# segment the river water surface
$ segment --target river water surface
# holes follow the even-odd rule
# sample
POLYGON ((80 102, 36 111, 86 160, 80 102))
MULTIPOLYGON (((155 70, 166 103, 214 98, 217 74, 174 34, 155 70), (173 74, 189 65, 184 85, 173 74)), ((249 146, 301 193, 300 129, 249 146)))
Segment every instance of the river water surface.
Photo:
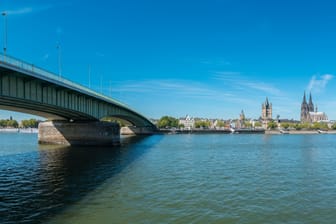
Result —
POLYGON ((86 148, 38 146, 36 134, 8 134, 2 133, 0 139, 0 223, 139 223, 334 223, 336 219, 336 135, 161 135, 139 138, 124 138, 120 147, 108 148, 91 147, 86 148))

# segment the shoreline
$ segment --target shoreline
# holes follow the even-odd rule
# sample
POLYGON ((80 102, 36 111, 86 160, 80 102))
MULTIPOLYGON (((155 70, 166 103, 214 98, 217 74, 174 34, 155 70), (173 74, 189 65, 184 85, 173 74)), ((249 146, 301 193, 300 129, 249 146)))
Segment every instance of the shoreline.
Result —
POLYGON ((0 133, 38 133, 38 129, 36 128, 0 128, 0 133))
POLYGON ((268 130, 264 132, 266 133, 265 134, 275 135, 290 134, 336 134, 336 130, 329 130, 325 131, 315 130, 290 130, 286 131, 274 130, 268 130))
POLYGON ((214 129, 208 129, 202 130, 198 129, 190 130, 170 130, 166 129, 168 130, 161 130, 156 133, 157 134, 261 134, 272 135, 276 135, 295 134, 293 135, 302 134, 336 134, 336 130, 328 130, 324 131, 320 130, 270 130, 256 129, 258 130, 252 129, 245 129, 235 130, 233 133, 231 130, 227 129, 220 129, 222 130, 214 129))
MULTIPOLYGON (((295 134, 293 135, 302 134, 308 134, 306 135, 315 134, 336 134, 336 130, 328 130, 324 131, 318 130, 274 130, 252 129, 243 129, 235 130, 235 132, 230 131, 232 130, 226 129, 207 129, 177 130, 170 130, 166 129, 164 130, 160 130, 154 134, 257 134, 276 135, 295 134)), ((38 129, 34 128, 0 128, 0 133, 38 133, 38 129)))

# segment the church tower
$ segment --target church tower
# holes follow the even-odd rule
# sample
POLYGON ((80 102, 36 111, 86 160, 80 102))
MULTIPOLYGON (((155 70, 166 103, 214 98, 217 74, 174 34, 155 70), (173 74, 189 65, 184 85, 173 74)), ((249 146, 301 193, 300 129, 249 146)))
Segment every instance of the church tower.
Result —
POLYGON ((308 106, 309 110, 309 112, 314 112, 314 105, 312 101, 312 97, 310 92, 309 102, 308 106))
POLYGON ((272 118, 272 103, 269 103, 267 96, 266 99, 265 103, 262 104, 262 119, 265 120, 271 120, 272 118))
POLYGON ((306 95, 304 91, 304 93, 303 100, 301 106, 301 122, 310 122, 310 115, 309 113, 312 106, 312 112, 314 111, 314 107, 312 101, 311 95, 310 93, 309 104, 308 104, 306 100, 306 95))

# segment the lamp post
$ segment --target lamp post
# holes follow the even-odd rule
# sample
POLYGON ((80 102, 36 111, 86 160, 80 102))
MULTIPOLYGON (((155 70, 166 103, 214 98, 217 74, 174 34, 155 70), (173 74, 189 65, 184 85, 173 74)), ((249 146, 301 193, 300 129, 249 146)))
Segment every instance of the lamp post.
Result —
POLYGON ((57 42, 57 46, 56 47, 58 51, 58 66, 59 74, 59 78, 61 78, 62 73, 61 58, 61 47, 59 42, 57 42))
POLYGON ((5 59, 7 47, 7 13, 8 12, 4 11, 3 10, 2 15, 4 18, 4 40, 3 47, 4 55, 4 59, 5 59))
POLYGON ((91 66, 89 63, 88 70, 88 76, 89 88, 91 88, 91 66))
POLYGON ((109 85, 110 97, 112 97, 112 88, 111 79, 109 82, 109 85))
POLYGON ((102 95, 103 93, 103 89, 102 85, 103 79, 101 75, 100 77, 100 91, 102 95))

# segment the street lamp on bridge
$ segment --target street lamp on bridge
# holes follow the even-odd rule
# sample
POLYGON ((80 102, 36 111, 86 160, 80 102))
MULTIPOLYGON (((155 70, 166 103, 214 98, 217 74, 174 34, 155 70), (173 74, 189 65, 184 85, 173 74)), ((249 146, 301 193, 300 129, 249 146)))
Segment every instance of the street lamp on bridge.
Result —
POLYGON ((58 51, 58 66, 59 74, 59 78, 61 78, 62 72, 61 57, 61 46, 59 42, 57 42, 57 46, 56 47, 58 51))
POLYGON ((4 11, 3 10, 2 15, 4 18, 4 40, 3 47, 4 53, 4 57, 6 56, 7 44, 7 13, 8 12, 4 11))

